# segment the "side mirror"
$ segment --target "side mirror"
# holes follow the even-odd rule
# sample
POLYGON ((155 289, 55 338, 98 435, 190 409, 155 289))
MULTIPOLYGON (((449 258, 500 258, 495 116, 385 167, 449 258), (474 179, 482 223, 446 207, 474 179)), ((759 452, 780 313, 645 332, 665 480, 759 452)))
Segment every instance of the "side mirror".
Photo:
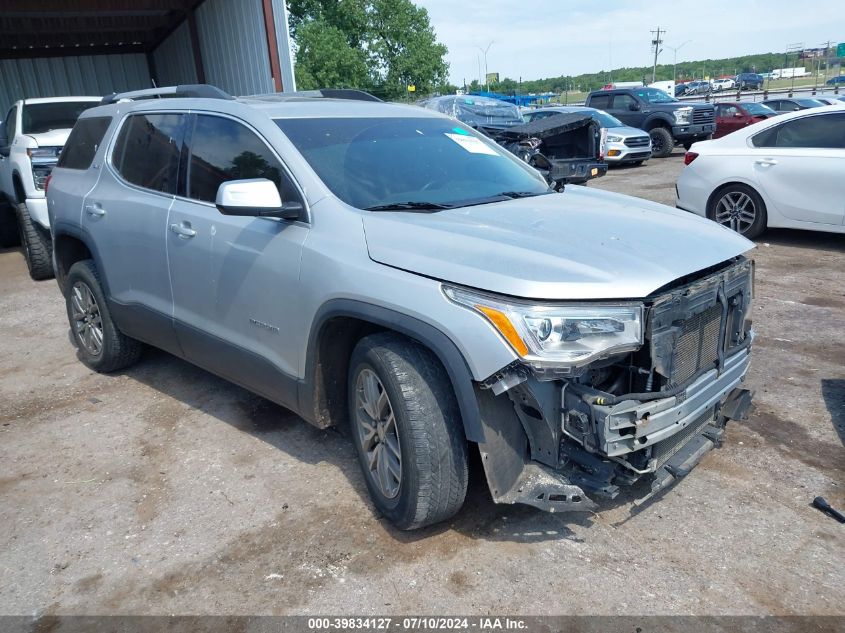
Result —
POLYGON ((272 181, 262 178, 226 181, 219 186, 216 198, 216 206, 223 215, 255 217, 273 217, 288 220, 299 220, 304 206, 299 202, 291 202, 283 203, 277 188, 272 181))
POLYGON ((744 115, 740 112, 736 112, 734 115, 735 118, 742 118, 743 116, 744 115))
POLYGON ((634 111, 638 111, 642 108, 641 107, 639 103, 630 103, 629 106, 629 110, 634 111))

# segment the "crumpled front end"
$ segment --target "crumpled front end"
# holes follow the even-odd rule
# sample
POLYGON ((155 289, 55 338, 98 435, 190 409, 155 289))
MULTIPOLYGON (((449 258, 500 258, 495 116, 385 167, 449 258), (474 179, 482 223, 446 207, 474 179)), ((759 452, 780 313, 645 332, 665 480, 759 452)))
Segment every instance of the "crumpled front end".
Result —
POLYGON ((649 497, 686 475, 710 449, 719 446, 728 419, 745 419, 751 404, 751 392, 741 387, 749 365, 753 333, 748 316, 753 294, 753 262, 742 257, 730 264, 682 281, 654 294, 645 303, 644 343, 635 351, 613 356, 570 372, 541 371, 517 362, 488 379, 478 391, 485 442, 479 445, 493 498, 500 503, 525 503, 550 511, 593 509, 593 498, 615 498, 623 487, 647 478, 651 483, 649 497))

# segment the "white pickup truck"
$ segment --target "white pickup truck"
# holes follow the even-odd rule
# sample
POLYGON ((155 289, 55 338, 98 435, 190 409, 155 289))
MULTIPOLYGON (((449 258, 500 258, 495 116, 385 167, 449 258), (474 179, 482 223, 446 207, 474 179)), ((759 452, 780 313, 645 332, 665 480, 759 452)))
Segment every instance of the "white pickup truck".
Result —
POLYGON ((13 103, 0 127, 0 206, 4 197, 12 207, 14 215, 4 208, 0 214, 0 247, 16 244, 15 221, 16 215, 21 243, 32 279, 44 279, 52 277, 52 247, 45 195, 45 183, 80 113, 101 101, 101 97, 58 97, 26 99, 13 103))

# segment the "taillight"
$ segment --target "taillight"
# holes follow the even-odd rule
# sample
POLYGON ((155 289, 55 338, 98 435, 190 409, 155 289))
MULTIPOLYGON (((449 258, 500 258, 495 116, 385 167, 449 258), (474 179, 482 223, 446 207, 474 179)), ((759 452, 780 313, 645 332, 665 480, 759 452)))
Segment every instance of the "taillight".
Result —
POLYGON ((53 174, 49 174, 46 178, 44 182, 44 190, 46 196, 46 194, 53 174))
POLYGON ((685 153, 684 160, 684 164, 687 165, 691 164, 699 155, 698 153, 688 151, 685 153))

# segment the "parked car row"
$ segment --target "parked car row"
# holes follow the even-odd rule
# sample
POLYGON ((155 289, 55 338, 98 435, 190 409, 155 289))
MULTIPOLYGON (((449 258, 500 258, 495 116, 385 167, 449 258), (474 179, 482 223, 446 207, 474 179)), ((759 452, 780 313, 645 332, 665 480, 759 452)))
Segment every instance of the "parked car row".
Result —
MULTIPOLYGON (((115 372, 140 361, 144 345, 159 347, 292 410, 319 428, 348 423, 365 484, 377 511, 401 529, 413 529, 448 519, 462 506, 467 490, 470 444, 476 443, 494 503, 523 503, 552 512, 592 510, 597 497, 613 498, 639 480, 649 481, 636 495, 653 497, 690 472, 723 439, 728 420, 746 418, 752 394, 742 387, 754 336, 749 319, 753 282, 750 241, 682 210, 579 186, 555 192, 538 171, 472 126, 429 109, 379 102, 365 95, 313 93, 232 98, 208 86, 187 86, 118 94, 81 113, 44 188, 53 243, 53 265, 79 359, 96 372, 115 372)), ((530 126, 606 115, 564 111, 523 125, 530 126)))
POLYGON ((704 95, 716 92, 721 92, 735 89, 740 91, 745 90, 761 90, 764 84, 764 79, 762 75, 755 73, 741 73, 733 77, 720 78, 711 80, 696 80, 684 83, 675 84, 674 96, 695 95, 704 95))

